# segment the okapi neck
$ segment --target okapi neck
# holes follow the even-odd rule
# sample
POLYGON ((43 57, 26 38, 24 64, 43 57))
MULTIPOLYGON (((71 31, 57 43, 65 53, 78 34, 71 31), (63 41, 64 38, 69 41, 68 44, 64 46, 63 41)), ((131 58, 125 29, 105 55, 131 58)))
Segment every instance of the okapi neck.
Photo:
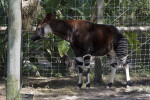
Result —
POLYGON ((71 40, 71 35, 70 35, 72 31, 72 27, 65 21, 61 20, 54 20, 52 21, 51 21, 50 25, 54 33, 55 34, 60 37, 60 38, 65 39, 65 40, 70 42, 71 40))

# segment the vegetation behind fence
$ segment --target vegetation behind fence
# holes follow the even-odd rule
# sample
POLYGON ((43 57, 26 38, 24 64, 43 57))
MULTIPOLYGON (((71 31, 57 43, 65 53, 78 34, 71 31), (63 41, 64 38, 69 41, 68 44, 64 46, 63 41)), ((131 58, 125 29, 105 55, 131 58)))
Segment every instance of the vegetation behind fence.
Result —
MULTIPOLYGON (((52 34, 45 39, 41 41, 35 43, 30 40, 31 36, 33 32, 33 26, 35 27, 39 21, 43 19, 46 13, 52 12, 56 12, 57 19, 72 20, 88 20, 96 23, 97 16, 96 15, 96 0, 42 0, 38 2, 35 0, 23 0, 22 5, 22 18, 23 22, 22 41, 22 69, 23 75, 28 76, 35 76, 39 72, 41 76, 57 76, 68 75, 70 70, 74 68, 74 63, 73 59, 74 55, 69 43, 52 34)), ((139 72, 150 72, 150 37, 149 33, 150 27, 148 27, 150 24, 150 0, 104 0, 103 16, 103 20, 104 24, 112 24, 118 27, 122 33, 126 36, 128 43, 128 51, 129 55, 128 60, 131 66, 132 71, 136 73, 139 72)), ((8 32, 7 34, 8 16, 7 11, 8 7, 7 0, 1 0, 0 3, 0 61, 0 76, 4 76, 6 73, 7 49, 7 42, 8 32)), ((107 58, 103 56, 103 73, 107 72, 108 68, 107 58)))

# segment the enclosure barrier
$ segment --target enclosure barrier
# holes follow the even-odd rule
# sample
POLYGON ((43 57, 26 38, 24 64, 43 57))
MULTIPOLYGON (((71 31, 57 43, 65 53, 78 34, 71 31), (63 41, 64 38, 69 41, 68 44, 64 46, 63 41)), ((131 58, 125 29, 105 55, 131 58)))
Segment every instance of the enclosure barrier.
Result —
MULTIPOLYGON (((40 6, 38 8, 37 18, 35 20, 34 27, 32 31, 30 28, 31 26, 28 27, 23 29, 22 40, 23 62, 22 60, 23 74, 26 76, 34 76, 36 71, 39 71, 42 76, 51 76, 67 75, 68 73, 68 69, 65 64, 65 60, 63 60, 67 58, 60 57, 58 50, 57 43, 62 40, 60 39, 55 36, 52 36, 44 40, 43 42, 39 43, 33 43, 30 39, 33 32, 39 20, 41 20, 45 15, 48 12, 56 11, 59 20, 60 19, 65 19, 69 20, 76 19, 80 19, 87 20, 95 22, 97 17, 95 8, 96 8, 94 0, 80 0, 76 1, 62 2, 61 0, 57 0, 57 2, 54 1, 56 0, 51 0, 52 3, 43 1, 40 2, 40 6), (61 9, 60 5, 64 5, 61 9), (44 13, 39 13, 41 11, 44 13), (41 54, 42 55, 37 55, 37 54, 41 54), (55 37, 55 39, 51 38, 55 37), (46 44, 49 43, 50 45, 46 44), (49 52, 52 51, 54 52, 49 52)), ((118 28, 122 33, 126 35, 126 39, 127 38, 129 43, 128 46, 128 53, 130 54, 128 58, 129 62, 131 66, 131 70, 135 73, 139 72, 143 72, 149 73, 150 63, 150 41, 146 41, 150 39, 149 33, 150 29, 149 22, 150 24, 149 17, 149 2, 146 1, 148 0, 137 0, 135 3, 135 0, 123 2, 124 0, 120 1, 116 0, 108 0, 104 1, 103 18, 103 23, 106 24, 110 24, 110 23, 118 27, 118 28), (134 52, 131 54, 129 53, 134 52)), ((4 74, 6 74, 6 60, 7 53, 6 49, 7 31, 6 32, 8 20, 6 15, 0 15, 0 17, 2 20, 0 24, 1 41, 2 45, 0 53, 1 60, 0 61, 0 76, 4 76, 4 74)), ((33 20, 34 16, 29 16, 29 12, 35 12, 33 11, 36 7, 33 2, 33 7, 27 7, 28 3, 25 3, 23 7, 27 6, 23 11, 23 24, 26 22, 30 22, 30 21, 32 17, 33 20), (25 18, 29 18, 30 19, 25 19, 25 18)), ((104 56, 103 61, 103 72, 106 72, 108 64, 106 59, 104 56)))

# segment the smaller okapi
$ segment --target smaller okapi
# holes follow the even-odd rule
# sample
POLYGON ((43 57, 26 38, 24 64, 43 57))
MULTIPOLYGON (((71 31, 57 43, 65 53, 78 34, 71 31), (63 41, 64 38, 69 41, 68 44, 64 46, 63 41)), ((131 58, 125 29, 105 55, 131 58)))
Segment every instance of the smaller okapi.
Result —
POLYGON ((56 34, 58 36, 64 39, 70 43, 76 57, 75 60, 79 71, 79 75, 78 88, 80 89, 82 86, 82 78, 83 66, 85 66, 86 72, 86 79, 87 77, 86 88, 89 89, 90 87, 90 79, 89 75, 90 69, 90 60, 91 56, 104 56, 106 53, 108 58, 111 66, 111 70, 110 79, 107 87, 109 88, 111 87, 114 80, 115 73, 118 66, 117 60, 119 59, 120 63, 121 62, 125 69, 126 74, 127 86, 128 88, 130 85, 129 66, 128 67, 127 58, 127 52, 126 41, 123 35, 116 27, 112 25, 96 24, 93 23, 88 21, 82 20, 57 20, 54 13, 49 13, 42 22, 38 24, 36 30, 34 35, 33 33, 32 39, 33 41, 44 38, 46 36, 50 33, 56 34))

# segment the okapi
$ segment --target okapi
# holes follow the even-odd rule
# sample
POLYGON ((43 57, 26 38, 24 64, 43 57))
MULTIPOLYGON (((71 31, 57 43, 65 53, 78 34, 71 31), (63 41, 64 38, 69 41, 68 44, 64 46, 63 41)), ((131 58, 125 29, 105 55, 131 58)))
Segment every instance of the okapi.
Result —
POLYGON ((85 66, 86 72, 86 77, 87 79, 86 84, 86 88, 89 89, 90 87, 90 79, 89 75, 90 69, 90 60, 91 56, 103 56, 107 54, 108 59, 111 66, 111 72, 109 82, 107 86, 109 88, 111 87, 114 80, 115 73, 118 66, 117 59, 119 59, 123 66, 124 66, 126 74, 127 85, 125 86, 129 87, 130 83, 129 68, 127 60, 127 52, 126 41, 123 35, 116 27, 112 25, 96 24, 93 23, 88 21, 82 20, 57 20, 54 13, 49 13, 42 22, 38 24, 36 30, 34 35, 33 33, 32 40, 35 41, 41 39, 48 35, 48 34, 52 32, 53 33, 69 42, 73 50, 74 50, 76 65, 77 66, 79 71, 79 75, 78 88, 81 89, 82 85, 82 78, 83 66, 85 66))

